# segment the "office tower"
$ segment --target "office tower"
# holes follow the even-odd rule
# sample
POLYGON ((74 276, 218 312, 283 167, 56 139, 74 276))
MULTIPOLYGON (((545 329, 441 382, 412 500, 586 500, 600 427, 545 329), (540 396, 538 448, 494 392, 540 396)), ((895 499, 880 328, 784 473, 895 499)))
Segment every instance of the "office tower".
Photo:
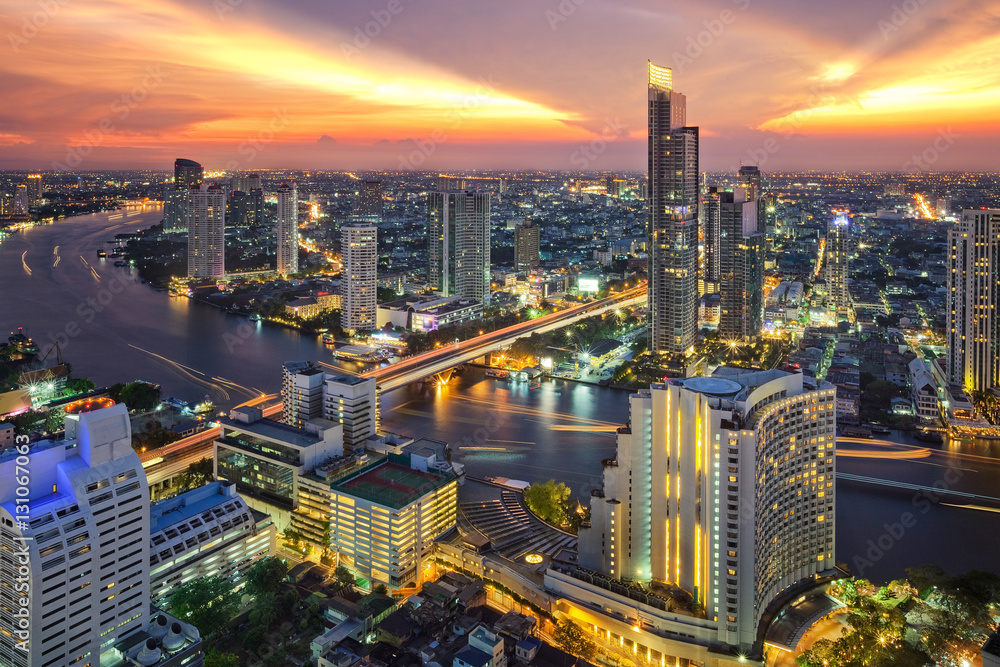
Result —
POLYGON ((1000 306, 1000 209, 967 209, 962 211, 960 220, 948 231, 949 261, 947 300, 948 325, 946 347, 948 380, 972 392, 986 390, 1000 386, 1000 318, 997 311, 1000 306))
POLYGON ((529 221, 515 226, 514 242, 515 250, 515 271, 529 271, 540 264, 540 227, 529 221))
POLYGON ((849 275, 850 233, 848 216, 843 212, 836 212, 836 218, 829 224, 825 242, 825 277, 827 284, 829 310, 835 311, 839 319, 849 319, 850 312, 849 275))
POLYGON ((707 294, 715 293, 719 290, 720 270, 720 254, 721 250, 720 241, 720 195, 725 192, 725 188, 717 186, 709 186, 703 195, 700 209, 701 223, 704 235, 704 241, 705 261, 701 277, 704 287, 703 292, 707 294))
POLYGON ((27 185, 23 184, 20 184, 16 186, 14 198, 14 211, 15 215, 28 215, 31 201, 30 198, 27 185))
POLYGON ((229 195, 227 202, 227 216, 230 226, 246 227, 259 226, 263 220, 263 197, 261 189, 254 189, 249 191, 235 190, 229 195))
POLYGON ((343 425, 344 450, 349 450, 363 447, 366 439, 376 434, 379 424, 379 401, 375 378, 364 378, 352 375, 326 376, 324 391, 323 408, 323 418, 343 425))
MULTIPOLYGON (((671 583, 693 596, 696 618, 657 618, 661 638, 679 634, 747 649, 758 640, 757 628, 772 602, 798 582, 821 583, 834 567, 836 391, 831 384, 809 389, 802 374, 720 368, 715 375, 656 385, 630 396, 631 425, 619 430, 617 456, 604 464, 604 489, 591 495, 591 526, 579 530, 579 567, 611 580, 671 583)), ((673 656, 679 644, 635 633, 645 646, 673 656)), ((600 612, 582 610, 593 617, 576 621, 609 628, 611 621, 600 612)), ((611 585, 596 594, 613 598, 595 608, 623 608, 611 585)), ((545 579, 562 593, 573 589, 573 577, 545 579)), ((620 596, 641 617, 653 617, 658 612, 629 601, 627 594, 620 596)))
POLYGON ((502 195, 506 194, 507 188, 507 180, 502 177, 498 179, 498 194, 502 195))
POLYGON ((260 174, 245 172, 236 173, 232 178, 232 190, 248 193, 254 190, 262 190, 262 179, 260 174))
POLYGON ((358 200, 355 207, 354 216, 356 221, 376 225, 382 222, 383 214, 383 206, 382 183, 379 181, 363 181, 358 200))
POLYGON ((718 329, 721 337, 733 341, 747 341, 758 337, 763 326, 764 237, 758 226, 758 200, 748 198, 749 192, 739 186, 730 192, 718 192, 718 256, 720 304, 721 309, 718 329))
POLYGON ((490 193, 462 191, 432 192, 428 198, 428 216, 429 260, 428 281, 434 290, 443 296, 460 296, 486 303, 490 296, 490 193))
POLYGON ((65 440, 37 442, 5 451, 0 457, 0 581, 0 664, 12 667, 30 667, 101 664, 122 638, 146 625, 149 615, 149 493, 142 465, 132 446, 127 406, 104 400, 100 409, 65 414, 65 440), (23 608, 28 614, 24 637, 7 631, 18 628, 17 615, 23 608), (27 590, 15 589, 15 583, 23 583, 27 590))
POLYGON ((43 198, 42 189, 43 188, 42 177, 40 174, 30 174, 27 178, 27 182, 29 199, 34 203, 40 202, 43 198))
POLYGON ((150 505, 150 559, 149 563, 151 600, 158 606, 167 605, 171 592, 185 583, 197 578, 221 576, 237 583, 237 590, 242 589, 244 577, 258 559, 276 553, 276 529, 271 517, 251 509, 237 493, 235 483, 223 481, 216 481, 150 505))
POLYGON ((906 192, 906 183, 888 183, 884 185, 884 195, 889 196, 903 196, 906 192))
POLYGON ((314 362, 287 362, 283 365, 282 394, 283 400, 282 421, 287 424, 302 428, 306 421, 322 417, 323 408, 324 386, 326 375, 314 362))
POLYGON ((6 193, 0 192, 0 217, 6 217, 12 214, 13 208, 13 198, 6 193))
POLYGON ((190 159, 176 158, 174 166, 174 189, 185 191, 201 186, 203 182, 203 167, 198 163, 190 159))
POLYGON ((341 327, 351 332, 372 330, 376 328, 377 304, 377 237, 378 227, 373 224, 345 225, 342 229, 341 249, 343 264, 341 283, 342 292, 341 327))
POLYGON ((225 207, 225 192, 221 187, 202 183, 199 187, 190 189, 187 194, 188 264, 188 277, 193 278, 208 278, 221 279, 225 277, 224 257, 225 207))
POLYGON ((766 234, 766 203, 763 188, 762 175, 758 166, 746 165, 741 165, 737 175, 737 185, 745 189, 746 193, 746 201, 755 201, 757 208, 757 231, 762 234, 766 234))
POLYGON ((190 190, 178 190, 171 187, 164 190, 164 207, 163 230, 165 232, 175 233, 187 231, 188 194, 190 190))
POLYGON ((447 176, 448 175, 439 175, 437 189, 438 192, 447 192, 467 189, 466 188, 466 180, 463 178, 447 176))
POLYGON ((277 246, 277 273, 282 276, 287 276, 298 273, 298 231, 297 208, 297 190, 295 182, 290 185, 283 183, 279 186, 277 193, 277 220, 276 224, 277 246))
POLYGON ((698 127, 686 127, 686 97, 672 90, 672 70, 649 62, 648 67, 648 193, 650 252, 649 293, 649 347, 653 352, 668 354, 675 358, 683 358, 695 343, 698 312, 698 228, 699 190, 698 127))

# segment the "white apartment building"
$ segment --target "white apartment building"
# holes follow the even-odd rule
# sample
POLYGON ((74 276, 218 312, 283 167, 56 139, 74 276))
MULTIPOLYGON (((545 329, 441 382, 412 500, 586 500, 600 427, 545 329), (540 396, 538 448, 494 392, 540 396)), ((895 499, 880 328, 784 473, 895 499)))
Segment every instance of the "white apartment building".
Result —
POLYGON ((225 190, 217 185, 202 184, 196 188, 191 188, 187 193, 187 206, 186 225, 188 232, 188 278, 210 278, 221 279, 225 277, 224 255, 225 207, 225 190))
POLYGON ((276 225, 277 247, 277 263, 276 270, 279 275, 287 276, 298 272, 298 213, 297 188, 295 182, 290 185, 282 182, 277 191, 277 218, 276 225))
MULTIPOLYGON (((603 491, 591 498, 591 528, 580 529, 579 566, 609 581, 657 582, 677 586, 691 594, 696 608, 687 623, 698 628, 698 638, 748 649, 757 641, 758 627, 767 609, 793 586, 834 569, 834 531, 836 392, 832 384, 810 389, 801 374, 721 368, 711 377, 699 377, 654 385, 631 396, 631 425, 618 431, 618 455, 605 463, 603 491)), ((567 597, 590 600, 593 594, 569 577, 553 576, 546 585, 567 597)))
POLYGON ((0 459, 0 570, 0 664, 12 667, 99 667, 106 652, 111 658, 114 646, 125 636, 147 624, 149 612, 149 492, 142 466, 131 446, 131 431, 126 407, 120 404, 80 414, 67 414, 65 440, 40 442, 4 451, 0 459), (26 634, 18 636, 7 630, 21 627, 26 634), (17 618, 26 618, 26 623, 20 626, 17 618))
POLYGON ((342 228, 342 251, 343 267, 341 281, 342 294, 341 325, 346 331, 369 331, 376 328, 377 286, 377 264, 378 260, 377 237, 378 228, 374 225, 347 225, 342 228))

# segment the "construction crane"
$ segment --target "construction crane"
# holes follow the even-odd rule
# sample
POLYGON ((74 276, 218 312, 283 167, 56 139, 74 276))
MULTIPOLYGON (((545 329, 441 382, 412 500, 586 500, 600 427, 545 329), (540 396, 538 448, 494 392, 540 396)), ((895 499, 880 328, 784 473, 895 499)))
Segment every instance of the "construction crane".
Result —
POLYGON ((57 340, 45 353, 42 357, 40 357, 39 361, 45 361, 54 349, 56 352, 56 361, 57 365, 61 365, 64 363, 59 342, 57 340))

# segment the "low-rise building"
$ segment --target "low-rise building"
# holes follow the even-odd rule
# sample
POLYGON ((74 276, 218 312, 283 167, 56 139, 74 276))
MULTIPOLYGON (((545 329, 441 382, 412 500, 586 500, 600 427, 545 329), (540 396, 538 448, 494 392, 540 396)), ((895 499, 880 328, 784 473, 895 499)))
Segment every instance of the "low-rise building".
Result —
POLYGON ((916 409, 916 415, 922 419, 935 420, 940 419, 940 413, 937 387, 932 374, 926 363, 921 358, 915 358, 909 363, 910 379, 910 393, 912 401, 916 409))
POLYGON ((489 630, 485 625, 481 625, 469 635, 469 645, 454 656, 453 667, 506 667, 506 655, 504 649, 504 640, 500 634, 489 630))
POLYGON ((100 664, 105 667, 204 667, 204 654, 200 634, 197 628, 153 607, 150 612, 150 621, 144 628, 133 632, 120 641, 114 644, 111 650, 101 656, 100 664))
POLYGON ((292 300, 286 304, 285 309, 286 314, 292 316, 297 316, 304 319, 308 319, 319 315, 323 309, 315 297, 303 297, 292 300))
POLYGON ((237 493, 236 484, 220 480, 150 505, 150 595, 155 605, 166 604, 170 593, 178 587, 195 579, 212 576, 222 576, 240 587, 247 572, 256 560, 274 553, 276 546, 276 529, 269 516, 250 508, 237 493))
POLYGON ((473 321, 479 320, 483 313, 483 304, 479 301, 467 298, 418 295, 378 305, 377 321, 378 327, 382 328, 388 324, 418 332, 425 332, 473 321))

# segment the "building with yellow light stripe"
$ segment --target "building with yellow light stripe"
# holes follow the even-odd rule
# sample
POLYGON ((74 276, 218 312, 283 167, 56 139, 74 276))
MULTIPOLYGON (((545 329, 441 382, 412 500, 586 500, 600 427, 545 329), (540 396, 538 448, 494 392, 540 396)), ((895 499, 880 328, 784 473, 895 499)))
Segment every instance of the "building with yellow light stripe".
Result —
MULTIPOLYGON (((815 386, 812 379, 780 371, 751 371, 722 368, 715 375, 654 385, 631 396, 631 425, 619 430, 617 457, 605 463, 603 491, 591 498, 591 526, 580 530, 579 563, 582 569, 613 580, 672 584, 692 594, 691 622, 699 626, 698 636, 748 651, 759 643, 759 628, 770 605, 794 585, 815 579, 834 567, 834 462, 836 398, 832 385, 815 386)), ((549 586, 570 599, 590 599, 573 590, 572 577, 549 586)))

